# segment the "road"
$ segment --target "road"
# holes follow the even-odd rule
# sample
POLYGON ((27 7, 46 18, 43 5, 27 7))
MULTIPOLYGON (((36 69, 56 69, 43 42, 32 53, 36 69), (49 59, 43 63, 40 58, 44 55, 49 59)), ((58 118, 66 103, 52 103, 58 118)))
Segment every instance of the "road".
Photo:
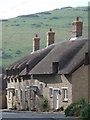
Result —
POLYGON ((0 112, 0 118, 3 118, 0 120, 78 120, 75 118, 67 117, 66 118, 64 114, 54 113, 21 113, 7 112, 0 112))

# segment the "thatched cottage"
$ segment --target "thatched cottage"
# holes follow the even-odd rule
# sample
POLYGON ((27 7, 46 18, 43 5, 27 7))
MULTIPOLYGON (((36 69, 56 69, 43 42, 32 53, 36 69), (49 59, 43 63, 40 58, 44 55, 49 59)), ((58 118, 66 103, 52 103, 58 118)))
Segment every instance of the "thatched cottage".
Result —
POLYGON ((7 101, 8 109, 10 109, 15 108, 19 110, 24 109, 28 107, 30 111, 31 110, 40 110, 41 108, 40 109, 41 100, 46 97, 48 100, 50 109, 57 109, 61 107, 61 106, 65 108, 71 103, 74 102, 84 99, 88 102, 90 102, 90 86, 89 88, 90 81, 88 71, 89 71, 90 63, 90 58, 89 43, 90 45, 89 39, 82 36, 83 22, 78 20, 80 19, 77 16, 76 22, 75 20, 72 24, 72 32, 73 36, 69 39, 58 43, 54 43, 55 39, 55 32, 53 32, 51 28, 47 35, 47 47, 43 49, 39 49, 40 47, 40 39, 36 34, 36 36, 33 40, 33 52, 9 66, 6 70, 7 88, 7 101))

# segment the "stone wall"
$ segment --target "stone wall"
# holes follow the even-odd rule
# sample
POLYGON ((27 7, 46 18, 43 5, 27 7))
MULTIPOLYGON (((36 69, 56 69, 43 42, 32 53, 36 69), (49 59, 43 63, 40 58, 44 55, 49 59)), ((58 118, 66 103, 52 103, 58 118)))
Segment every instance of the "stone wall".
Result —
POLYGON ((88 67, 90 66, 83 66, 85 65, 82 66, 78 69, 72 74, 72 100, 73 102, 80 101, 78 100, 84 99, 88 102, 89 101, 90 103, 90 98, 87 96, 90 96, 90 94, 89 89, 90 89, 88 81, 89 81, 88 67))
MULTIPOLYGON (((28 93, 27 98, 27 102, 25 99, 25 92, 26 86, 37 85, 39 90, 38 92, 41 92, 40 91, 40 86, 41 82, 43 84, 43 88, 42 95, 40 95, 40 93, 38 94, 37 92, 36 97, 36 105, 35 103, 36 109, 39 109, 40 105, 41 104, 39 104, 43 97, 47 97, 49 102, 50 107, 52 110, 54 106, 53 105, 53 97, 54 96, 50 97, 50 88, 51 86, 54 90, 54 88, 58 88, 59 90, 59 107, 63 106, 65 109, 72 101, 72 89, 71 76, 57 75, 35 75, 35 77, 34 75, 32 79, 27 78, 29 79, 24 78, 26 79, 25 80, 21 79, 19 82, 19 79, 15 80, 15 79, 8 81, 11 83, 8 83, 8 88, 10 88, 15 87, 13 88, 18 89, 18 99, 15 98, 15 96, 13 96, 13 102, 15 102, 18 109, 25 109, 25 108, 27 104, 28 101, 28 107, 31 108, 32 104, 32 100, 30 100, 30 92, 28 89, 27 95, 28 93), (62 96, 62 87, 68 87, 68 101, 66 102, 63 101, 62 96), (20 89, 23 89, 23 97, 22 97, 23 99, 20 98, 20 89)), ((10 98, 8 98, 9 95, 9 91, 7 91, 7 99, 8 99, 7 104, 10 103, 10 98)), ((9 104, 8 107, 9 108, 10 108, 9 104)))
MULTIPOLYGON (((41 75, 37 76, 34 76, 34 79, 37 78, 35 81, 35 82, 38 86, 39 87, 41 82, 42 84, 43 82, 43 96, 47 98, 48 98, 50 107, 51 107, 52 110, 54 106, 54 99, 53 101, 54 97, 55 96, 50 97, 50 92, 49 94, 50 90, 50 87, 54 88, 52 89, 58 88, 60 90, 59 93, 60 91, 59 96, 59 107, 62 107, 62 105, 65 109, 72 101, 72 87, 71 76, 59 75, 41 75), (62 87, 68 87, 68 101, 64 102, 66 101, 63 101, 63 98, 62 87)), ((42 99, 38 97, 38 100, 42 99)), ((53 91, 54 93, 54 90, 53 91)))

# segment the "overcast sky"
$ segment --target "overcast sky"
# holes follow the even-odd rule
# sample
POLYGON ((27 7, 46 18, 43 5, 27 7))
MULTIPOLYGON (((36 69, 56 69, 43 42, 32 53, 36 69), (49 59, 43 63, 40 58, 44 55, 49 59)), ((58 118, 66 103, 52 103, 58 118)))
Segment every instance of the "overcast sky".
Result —
POLYGON ((58 8, 70 6, 74 7, 79 6, 87 6, 89 1, 90 0, 0 0, 0 19, 5 19, 15 17, 19 15, 32 14, 34 13, 46 11, 58 8))

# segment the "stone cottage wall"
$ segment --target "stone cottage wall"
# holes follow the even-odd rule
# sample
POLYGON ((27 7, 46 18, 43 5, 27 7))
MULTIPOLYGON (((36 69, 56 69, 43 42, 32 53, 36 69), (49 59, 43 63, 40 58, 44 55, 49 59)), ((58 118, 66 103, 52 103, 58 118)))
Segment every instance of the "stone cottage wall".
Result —
MULTIPOLYGON (((59 96, 59 107, 62 107, 62 105, 65 109, 71 102, 72 104, 72 87, 71 76, 67 76, 67 77, 64 75, 42 75, 38 76, 34 76, 34 79, 37 78, 35 81, 35 84, 38 85, 39 88, 41 82, 42 84, 43 82, 43 97, 44 97, 48 98, 49 104, 51 109, 53 109, 54 106, 53 101, 53 95, 51 98, 49 93, 50 92, 50 88, 51 86, 54 90, 54 88, 58 88, 60 90, 59 93, 60 91, 59 96), (62 93, 63 95, 62 91, 62 87, 68 87, 68 101, 66 102, 63 101, 63 97, 62 93)), ((39 104, 40 103, 39 100, 40 102, 41 98, 37 96, 38 102, 39 104)), ((36 105, 39 106, 38 104, 36 105)))
POLYGON ((41 82, 43 84, 43 88, 42 95, 39 94, 41 93, 37 93, 36 96, 36 103, 35 105, 37 110, 41 109, 40 108, 40 103, 43 97, 47 97, 48 99, 50 108, 53 109, 54 105, 53 107, 53 95, 51 98, 49 92, 51 86, 54 90, 54 88, 58 88, 59 90, 59 107, 63 106, 65 109, 72 101, 72 87, 71 76, 57 75, 34 75, 36 76, 32 76, 34 77, 30 79, 29 76, 27 79, 24 75, 24 80, 22 77, 19 81, 19 79, 9 79, 8 86, 8 88, 10 88, 14 87, 15 89, 13 92, 15 92, 14 97, 13 95, 13 101, 11 99, 12 99, 12 97, 10 98, 8 98, 9 94, 9 91, 7 91, 7 99, 8 109, 12 106, 12 107, 14 106, 15 107, 16 106, 18 110, 25 109, 27 107, 29 107, 29 110, 31 110, 32 104, 32 100, 30 100, 30 90, 28 89, 27 95, 27 99, 25 99, 25 94, 26 86, 37 85, 39 90, 39 91, 36 92, 40 92, 40 86, 41 82), (63 102, 62 95, 62 87, 68 87, 68 100, 67 102, 63 102), (21 100, 20 93, 20 89, 22 89, 23 95, 22 99, 21 100), (16 89, 18 90, 18 98, 16 98, 16 89), (13 105, 11 105, 10 107, 10 103, 12 104, 12 101, 13 103, 13 105))
POLYGON ((72 101, 74 102, 78 101, 82 99, 84 99, 88 102, 90 102, 90 89, 89 84, 90 80, 89 75, 89 69, 90 65, 88 66, 83 66, 85 65, 82 66, 78 69, 72 74, 72 101))

